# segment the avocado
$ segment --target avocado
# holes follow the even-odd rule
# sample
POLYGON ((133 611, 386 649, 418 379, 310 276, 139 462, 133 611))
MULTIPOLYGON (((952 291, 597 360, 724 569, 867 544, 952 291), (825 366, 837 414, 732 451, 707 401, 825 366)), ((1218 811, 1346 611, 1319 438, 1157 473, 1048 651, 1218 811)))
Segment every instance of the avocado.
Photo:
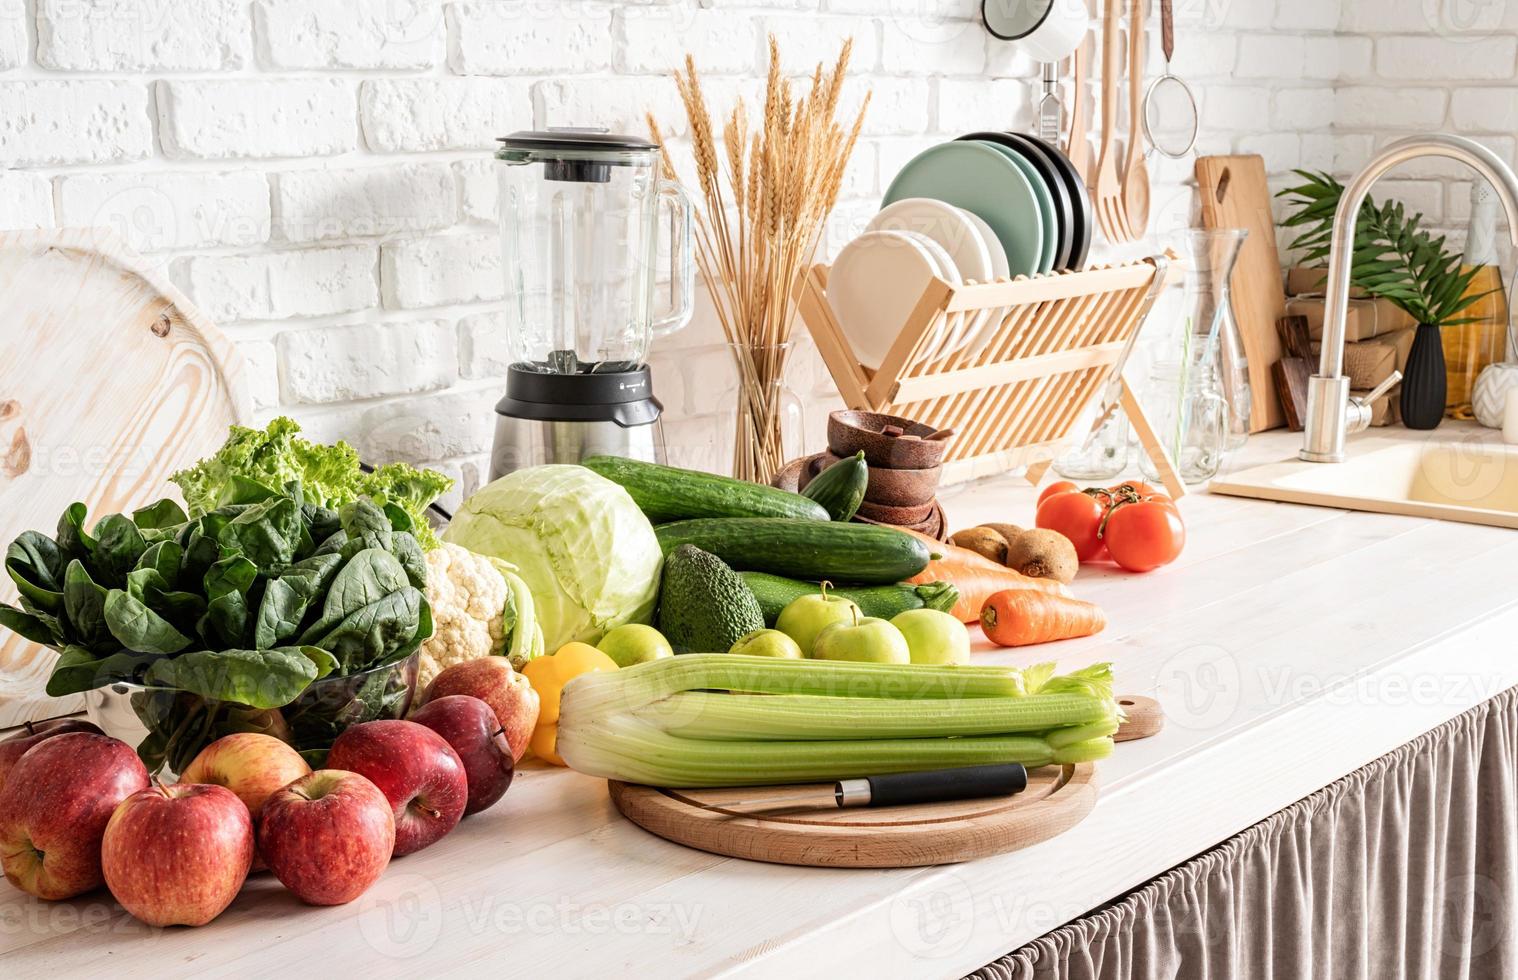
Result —
POLYGON ((665 560, 660 594, 659 627, 676 653, 726 653, 741 636, 765 625, 761 608, 755 596, 740 576, 718 557, 693 545, 685 544, 674 549, 665 560))

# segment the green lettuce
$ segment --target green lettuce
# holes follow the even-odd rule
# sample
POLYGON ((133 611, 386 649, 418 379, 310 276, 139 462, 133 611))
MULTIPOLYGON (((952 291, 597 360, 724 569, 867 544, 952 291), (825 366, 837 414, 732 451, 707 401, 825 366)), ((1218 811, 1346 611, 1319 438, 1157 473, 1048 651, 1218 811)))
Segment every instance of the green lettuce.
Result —
POLYGON ((425 508, 454 485, 451 479, 434 470, 416 468, 404 463, 389 463, 366 473, 361 467, 358 452, 344 441, 324 446, 299 437, 300 425, 286 417, 275 418, 263 430, 232 425, 228 439, 217 453, 170 477, 183 494, 193 519, 228 505, 256 500, 295 481, 301 486, 306 504, 334 511, 363 497, 401 509, 408 518, 410 529, 425 550, 436 548, 438 541, 426 519, 425 508))

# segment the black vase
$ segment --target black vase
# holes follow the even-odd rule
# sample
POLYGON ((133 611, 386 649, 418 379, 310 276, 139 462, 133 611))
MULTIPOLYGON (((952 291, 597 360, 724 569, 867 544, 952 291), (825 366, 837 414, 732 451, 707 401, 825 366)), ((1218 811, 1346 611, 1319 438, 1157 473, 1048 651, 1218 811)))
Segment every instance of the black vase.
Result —
POLYGON ((1400 407, 1403 424, 1409 429, 1428 430, 1436 428, 1443 419, 1447 392, 1447 382, 1441 330, 1436 324, 1418 324, 1401 385, 1400 407))

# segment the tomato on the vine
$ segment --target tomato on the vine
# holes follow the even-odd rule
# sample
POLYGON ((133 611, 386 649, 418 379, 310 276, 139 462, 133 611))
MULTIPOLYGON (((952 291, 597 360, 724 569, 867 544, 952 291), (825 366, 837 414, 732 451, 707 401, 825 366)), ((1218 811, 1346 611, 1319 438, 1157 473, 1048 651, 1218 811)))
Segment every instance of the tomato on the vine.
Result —
POLYGON ((1048 495, 1037 507, 1035 522, 1037 527, 1054 531, 1069 539, 1074 547, 1079 561, 1087 562, 1097 557, 1102 549, 1101 526, 1107 510, 1107 498, 1104 490, 1091 493, 1072 489, 1048 495))
POLYGON ((1150 495, 1137 499, 1118 499, 1106 517, 1101 537, 1111 557, 1121 567, 1132 572, 1146 572, 1171 562, 1179 555, 1185 544, 1185 528, 1172 499, 1161 495, 1150 495))
POLYGON ((1038 497, 1036 506, 1042 505, 1046 499, 1056 494, 1070 492, 1079 490, 1078 486, 1074 482, 1068 481, 1057 481, 1042 490, 1038 497))

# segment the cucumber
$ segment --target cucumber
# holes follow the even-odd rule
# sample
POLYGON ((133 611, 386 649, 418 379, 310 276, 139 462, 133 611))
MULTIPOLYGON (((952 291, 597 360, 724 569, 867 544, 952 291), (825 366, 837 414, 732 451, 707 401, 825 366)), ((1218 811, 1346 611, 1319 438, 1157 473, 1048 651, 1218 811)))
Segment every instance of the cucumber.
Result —
POLYGON ((903 531, 876 525, 777 518, 688 519, 654 528, 665 555, 681 544, 692 544, 719 557, 735 570, 761 571, 798 579, 843 581, 870 584, 892 584, 921 572, 933 556, 924 541, 903 531))
POLYGON ((802 495, 819 503, 826 509, 834 521, 848 521, 855 515, 865 496, 869 475, 864 453, 860 451, 855 456, 839 460, 826 468, 809 482, 801 491, 802 495))
POLYGON ((580 461, 582 465, 622 486, 650 521, 655 524, 694 518, 772 517, 825 521, 831 519, 828 510, 816 501, 788 491, 713 474, 612 456, 593 456, 580 461))
MULTIPOLYGON (((830 587, 829 594, 845 597, 856 603, 864 616, 889 619, 901 612, 922 608, 929 608, 948 613, 959 600, 959 589, 950 583, 936 582, 920 585, 902 583, 887 585, 830 587)), ((739 573, 759 602, 767 626, 773 626, 782 609, 797 598, 816 593, 821 589, 818 583, 799 581, 762 572, 746 571, 739 573)))

